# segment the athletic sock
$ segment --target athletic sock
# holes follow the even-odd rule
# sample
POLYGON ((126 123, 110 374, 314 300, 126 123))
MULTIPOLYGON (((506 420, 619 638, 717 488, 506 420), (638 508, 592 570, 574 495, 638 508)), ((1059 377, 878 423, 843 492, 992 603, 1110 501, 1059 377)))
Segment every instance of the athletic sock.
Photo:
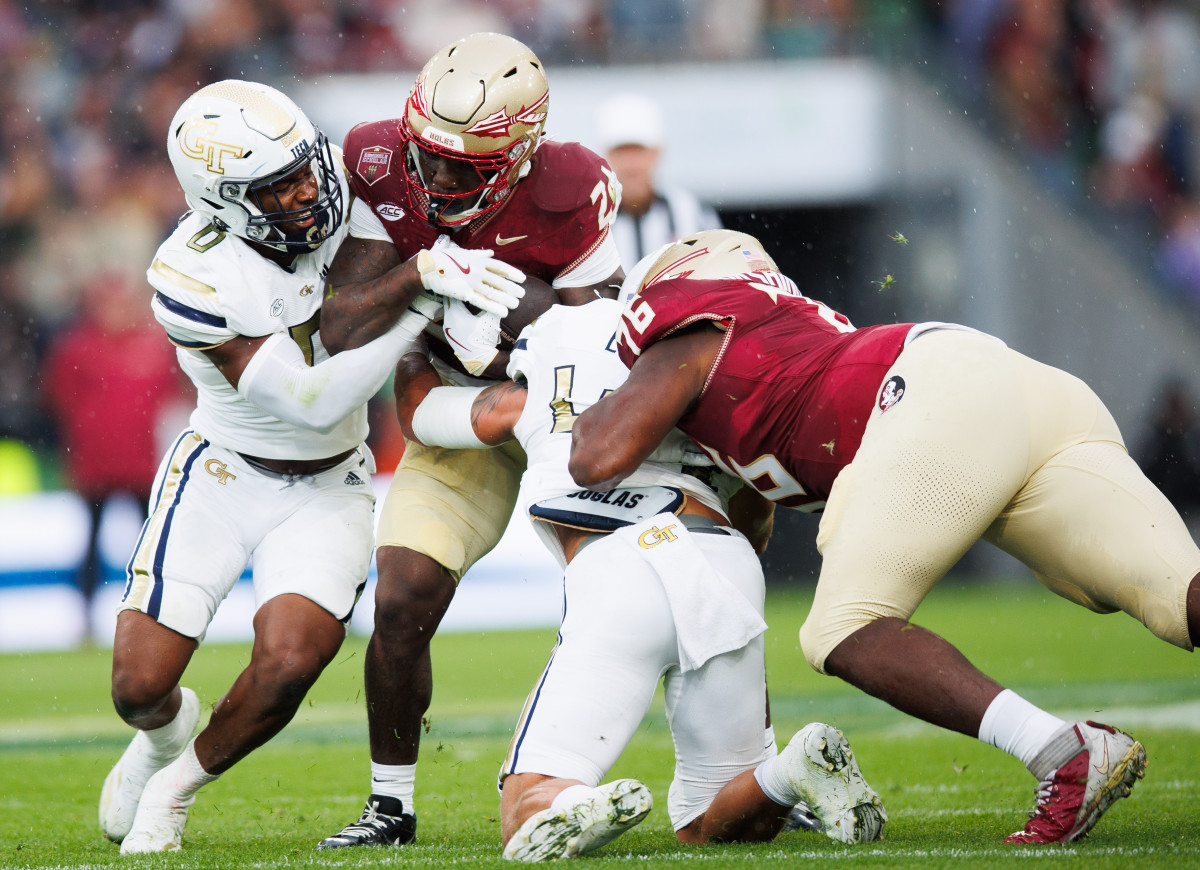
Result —
POLYGON ((371 761, 371 793, 397 798, 402 802, 405 813, 415 814, 414 800, 416 764, 404 765, 386 765, 371 761))
POLYGON ((172 794, 182 801, 193 797, 199 788, 217 779, 220 775, 207 773, 199 761, 194 750, 194 739, 188 743, 181 756, 165 768, 162 773, 169 783, 172 794))
POLYGON ((551 803, 550 808, 556 810, 565 810, 574 806, 591 795, 594 789, 582 784, 577 784, 566 788, 555 796, 551 803))
POLYGON ((773 725, 767 725, 764 732, 764 742, 765 758, 771 758, 777 756, 779 752, 773 725))
POLYGON ((981 741, 992 745, 1019 759, 1028 767, 1038 753, 1067 722, 1033 705, 1010 690, 1005 689, 991 702, 982 720, 978 737, 981 741))
POLYGON ((788 776, 786 763, 782 759, 782 755, 776 755, 761 763, 754 771, 754 776, 764 794, 780 806, 789 807, 793 806, 801 800, 803 796, 795 791, 788 776))
POLYGON ((191 736, 191 724, 180 714, 189 702, 188 694, 191 694, 191 690, 184 688, 180 708, 173 719, 164 725, 154 729, 146 730, 142 732, 150 747, 152 753, 159 761, 172 760, 178 756, 180 749, 188 740, 191 736))

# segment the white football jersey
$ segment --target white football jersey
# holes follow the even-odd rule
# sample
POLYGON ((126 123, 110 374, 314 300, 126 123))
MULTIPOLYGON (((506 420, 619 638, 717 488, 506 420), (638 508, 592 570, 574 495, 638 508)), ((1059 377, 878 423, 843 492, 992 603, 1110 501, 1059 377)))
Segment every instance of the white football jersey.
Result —
MULTIPOLYGON (((366 406, 352 413, 330 432, 322 433, 282 421, 243 398, 203 352, 238 336, 258 337, 286 331, 299 346, 310 366, 330 357, 319 339, 320 313, 329 267, 347 231, 346 220, 317 250, 297 256, 288 270, 260 254, 243 239, 214 228, 209 217, 190 212, 158 250, 146 276, 156 292, 152 301, 153 313, 176 346, 180 366, 196 386, 198 398, 190 423, 193 429, 215 444, 252 456, 277 459, 316 459, 332 456, 361 444, 368 431, 366 406)), ((351 199, 343 177, 343 198, 348 203, 351 199)))
MULTIPOLYGON (((623 305, 615 300, 599 299, 582 306, 554 305, 523 330, 509 358, 508 377, 526 384, 528 392, 522 414, 513 431, 528 457, 527 469, 522 478, 518 503, 526 512, 535 502, 581 490, 568 473, 572 428, 576 418, 606 394, 614 391, 628 378, 628 370, 617 356, 615 335, 623 305)), ((682 472, 680 466, 647 461, 620 485, 626 487, 662 485, 674 487, 724 514, 728 509, 716 492, 694 477, 682 472)), ((535 531, 562 566, 566 564, 557 536, 543 522, 533 522, 535 531)))

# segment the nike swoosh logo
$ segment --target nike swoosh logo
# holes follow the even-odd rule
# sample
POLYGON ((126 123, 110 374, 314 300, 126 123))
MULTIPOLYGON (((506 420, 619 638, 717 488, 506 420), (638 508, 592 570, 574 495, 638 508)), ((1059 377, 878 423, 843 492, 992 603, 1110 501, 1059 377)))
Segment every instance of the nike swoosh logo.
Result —
POLYGON ((495 238, 495 242, 497 246, 503 246, 527 238, 527 235, 522 235, 506 238, 502 237, 498 234, 495 238))
POLYGON ((464 275, 469 274, 471 270, 470 265, 464 266, 448 254, 446 254, 447 258, 457 266, 464 275))
POLYGON ((464 350, 469 350, 469 348, 453 337, 450 330, 451 329, 443 327, 443 331, 447 339, 447 340, 451 342, 464 350))
POLYGON ((1110 761, 1107 741, 1103 741, 1104 753, 1102 764, 1096 764, 1093 756, 1093 768, 1102 776, 1108 776, 1110 769, 1110 761))

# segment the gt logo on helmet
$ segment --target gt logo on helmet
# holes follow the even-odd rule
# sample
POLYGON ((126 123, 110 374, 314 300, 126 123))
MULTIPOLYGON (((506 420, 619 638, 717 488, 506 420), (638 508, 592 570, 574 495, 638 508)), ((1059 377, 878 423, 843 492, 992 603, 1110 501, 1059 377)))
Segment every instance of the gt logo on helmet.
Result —
POLYGON ((195 118, 185 123, 179 134, 179 144, 184 154, 195 159, 204 161, 209 172, 224 173, 224 157, 242 158, 245 152, 244 148, 209 138, 217 131, 217 124, 200 118, 195 118))

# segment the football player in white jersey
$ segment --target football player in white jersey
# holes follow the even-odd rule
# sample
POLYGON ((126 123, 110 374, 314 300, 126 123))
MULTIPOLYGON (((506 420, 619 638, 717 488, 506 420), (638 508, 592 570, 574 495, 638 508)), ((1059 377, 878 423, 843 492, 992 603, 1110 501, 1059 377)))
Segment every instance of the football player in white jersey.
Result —
MULTIPOLYGON (((145 523, 129 565, 114 641, 112 695, 119 716, 139 731, 104 783, 99 806, 100 828, 127 853, 177 850, 195 792, 282 729, 344 639, 346 625, 367 576, 373 541, 372 461, 366 446, 366 403, 429 321, 414 307, 390 331, 360 348, 330 358, 320 343, 318 329, 326 271, 346 231, 349 193, 340 154, 289 98, 264 84, 230 80, 203 87, 184 102, 169 125, 168 153, 191 210, 159 249, 146 275, 156 291, 151 305, 199 394, 195 413, 160 465, 145 523), (256 609, 251 662, 215 706, 208 725, 191 740, 201 710, 195 693, 178 685, 217 608, 253 556, 256 609)), ((473 273, 470 278, 441 250, 421 252, 416 259, 427 290, 464 299, 501 315, 517 303, 519 272, 480 255, 456 255, 473 273)), ((438 307, 432 295, 413 304, 438 307)))
POLYGON ((579 307, 554 306, 523 331, 510 358, 507 382, 483 388, 444 386, 423 353, 407 353, 397 369, 398 412, 406 436, 432 446, 485 448, 516 438, 529 456, 517 501, 532 517, 539 536, 564 568, 564 618, 550 662, 528 697, 500 775, 503 857, 527 862, 572 857, 600 847, 642 820, 652 807, 650 791, 634 779, 600 783, 635 733, 662 678, 677 764, 666 807, 680 842, 769 840, 779 832, 793 805, 804 799, 834 839, 851 842, 879 839, 887 817, 878 796, 867 784, 841 731, 818 722, 805 727, 779 755, 767 719, 763 640, 764 579, 753 545, 730 525, 727 498, 682 468, 685 438, 669 442, 610 493, 581 492, 568 473, 572 424, 579 413, 623 382, 629 373, 615 353, 614 335, 622 305, 604 298, 579 307))

